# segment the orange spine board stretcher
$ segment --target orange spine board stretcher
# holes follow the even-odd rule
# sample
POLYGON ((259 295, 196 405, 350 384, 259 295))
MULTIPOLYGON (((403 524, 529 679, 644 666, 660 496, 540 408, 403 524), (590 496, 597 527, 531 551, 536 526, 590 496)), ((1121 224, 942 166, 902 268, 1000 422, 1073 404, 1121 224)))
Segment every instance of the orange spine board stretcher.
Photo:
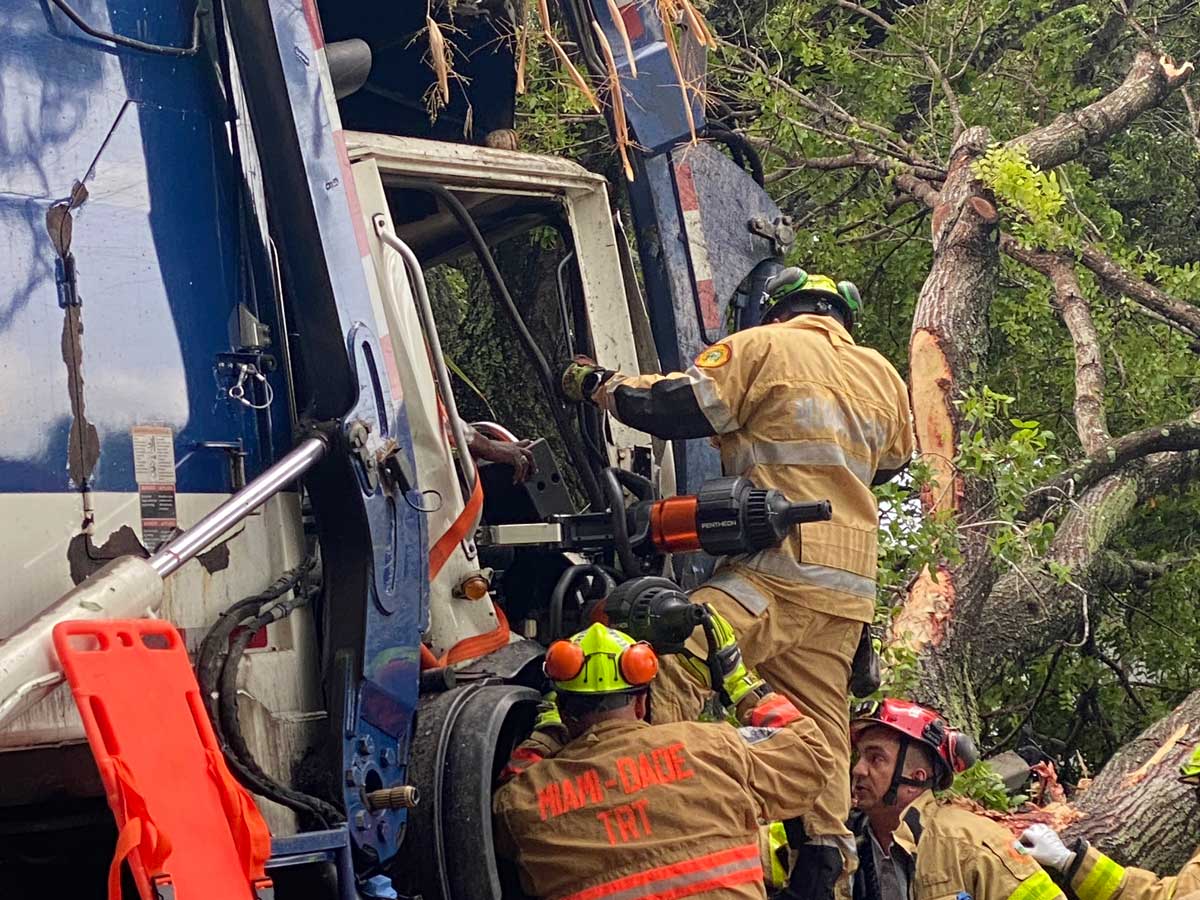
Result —
POLYGON ((230 774, 208 718, 181 636, 170 623, 159 620, 63 622, 53 629, 54 645, 68 680, 120 832, 108 882, 109 900, 121 900, 120 865, 126 858, 143 900, 174 896, 175 900, 204 900, 269 897, 274 893, 263 866, 270 854, 270 833, 251 796, 230 774))

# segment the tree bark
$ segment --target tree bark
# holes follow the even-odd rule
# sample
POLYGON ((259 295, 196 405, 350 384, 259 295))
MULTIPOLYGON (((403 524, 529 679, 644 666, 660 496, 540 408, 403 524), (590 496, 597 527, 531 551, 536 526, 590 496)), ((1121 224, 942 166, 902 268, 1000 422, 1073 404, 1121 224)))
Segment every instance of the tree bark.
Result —
POLYGON ((1072 338, 1076 361, 1074 411, 1077 431, 1084 453, 1095 456, 1110 440, 1104 404, 1105 374, 1098 336, 1087 301, 1081 290, 1073 261, 1059 255, 1021 248, 1009 235, 1002 237, 1002 247, 1005 252, 1039 272, 1051 281, 1055 294, 1055 305, 1072 338))
POLYGON ((1173 712, 1117 752, 1087 789, 1076 795, 1071 804, 1079 819, 1063 833, 1067 838, 1084 837, 1122 864, 1134 864, 1162 875, 1175 874, 1200 843, 1200 795, 1195 788, 1178 783, 1178 769, 1200 739, 1200 691, 1195 691, 1173 712))
MULTIPOLYGON (((953 151, 945 182, 933 203, 932 227, 934 260, 917 302, 910 347, 910 380, 917 445, 934 472, 935 486, 922 498, 927 513, 961 514, 966 507, 977 508, 987 495, 986 485, 965 484, 953 464, 960 441, 961 417, 956 403, 979 369, 987 350, 987 316, 999 269, 995 207, 984 185, 974 176, 973 163, 986 151, 990 136, 985 128, 970 128, 962 134, 953 151)), ((969 677, 961 658, 940 651, 962 599, 983 596, 992 581, 984 536, 965 540, 963 564, 952 571, 946 565, 919 575, 893 628, 893 637, 922 656, 920 696, 937 699, 945 712, 966 725, 976 722, 969 677)))
POLYGON ((1050 169, 1078 157, 1082 152, 1124 129, 1143 112, 1159 105, 1190 76, 1193 67, 1190 61, 1178 66, 1169 58, 1141 50, 1137 55, 1122 85, 1084 108, 1062 113, 1048 124, 1011 141, 1009 145, 1020 145, 1026 148, 1033 163, 1043 169, 1050 169))
POLYGON ((1108 569, 1103 551, 1143 502, 1186 484, 1200 474, 1200 453, 1165 453, 1154 455, 1104 479, 1078 497, 1059 528, 1044 561, 1069 569, 1069 582, 1061 582, 1045 567, 1012 569, 998 579, 984 602, 978 604, 972 615, 957 624, 960 638, 955 649, 975 672, 990 672, 1007 663, 1037 657, 1061 641, 1081 639, 1095 622, 1102 594, 1100 578, 1108 569))

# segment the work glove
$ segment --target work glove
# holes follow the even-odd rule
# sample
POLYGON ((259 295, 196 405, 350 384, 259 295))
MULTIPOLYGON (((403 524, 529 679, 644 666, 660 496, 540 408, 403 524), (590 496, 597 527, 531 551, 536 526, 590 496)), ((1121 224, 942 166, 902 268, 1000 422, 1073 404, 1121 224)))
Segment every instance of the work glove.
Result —
POLYGON ((682 662, 696 678, 707 687, 721 694, 723 703, 728 707, 736 708, 742 700, 753 692, 758 692, 766 683, 746 666, 731 625, 709 604, 704 604, 710 618, 717 645, 715 652, 723 678, 720 686, 713 686, 708 659, 697 656, 686 650, 682 654, 682 662))
POLYGON ((771 728, 782 728, 802 717, 802 713, 786 696, 769 690, 739 718, 739 724, 752 727, 771 728))
POLYGON ((561 718, 560 711, 557 705, 557 696, 555 690, 545 693, 537 706, 537 713, 531 738, 544 745, 548 755, 554 754, 570 741, 570 735, 561 718))
POLYGON ((557 705, 557 696, 555 691, 551 691, 544 694, 537 707, 537 716, 534 723, 534 731, 543 731, 559 727, 564 727, 559 709, 557 705))
POLYGON ((600 366, 588 357, 578 354, 564 371, 561 378, 561 388, 564 398, 569 401, 578 403, 589 399, 612 372, 600 366))
POLYGON ((1065 872, 1075 860, 1075 852, 1067 848, 1055 830, 1044 824, 1034 824, 1025 830, 1018 841, 1013 846, 1020 852, 1033 857, 1042 866, 1065 872))

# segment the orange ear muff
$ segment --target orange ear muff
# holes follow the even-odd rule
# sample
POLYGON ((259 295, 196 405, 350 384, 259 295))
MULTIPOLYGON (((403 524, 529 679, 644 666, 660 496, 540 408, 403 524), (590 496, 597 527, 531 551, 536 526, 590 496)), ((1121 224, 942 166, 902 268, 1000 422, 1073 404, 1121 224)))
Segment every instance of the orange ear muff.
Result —
POLYGON ((619 660, 619 669, 623 679, 632 685, 640 686, 648 684, 656 676, 658 669, 657 655, 651 646, 645 642, 638 642, 625 649, 621 654, 619 660))
POLYGON ((558 640, 551 645, 546 654, 543 665, 543 670, 546 676, 554 681, 569 681, 579 675, 583 668, 585 660, 583 651, 579 645, 567 640, 558 640))

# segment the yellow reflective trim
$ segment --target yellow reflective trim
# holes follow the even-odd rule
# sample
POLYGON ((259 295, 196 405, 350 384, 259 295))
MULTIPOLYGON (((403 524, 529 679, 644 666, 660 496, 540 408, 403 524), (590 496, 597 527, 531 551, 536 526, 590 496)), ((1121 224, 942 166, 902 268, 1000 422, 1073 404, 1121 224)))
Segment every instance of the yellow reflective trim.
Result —
POLYGON ((777 821, 770 824, 768 833, 770 838, 768 842, 770 862, 769 886, 780 891, 787 886, 789 874, 780 857, 779 850, 783 850, 785 855, 790 852, 785 827, 781 821, 777 821))
POLYGON ((1039 871, 1022 882, 1009 896, 1008 900, 1053 900, 1061 895, 1061 891, 1045 871, 1039 871))
POLYGON ((1106 856, 1097 852, 1095 863, 1074 892, 1080 900, 1109 900, 1117 890, 1124 876, 1124 868, 1106 856))

